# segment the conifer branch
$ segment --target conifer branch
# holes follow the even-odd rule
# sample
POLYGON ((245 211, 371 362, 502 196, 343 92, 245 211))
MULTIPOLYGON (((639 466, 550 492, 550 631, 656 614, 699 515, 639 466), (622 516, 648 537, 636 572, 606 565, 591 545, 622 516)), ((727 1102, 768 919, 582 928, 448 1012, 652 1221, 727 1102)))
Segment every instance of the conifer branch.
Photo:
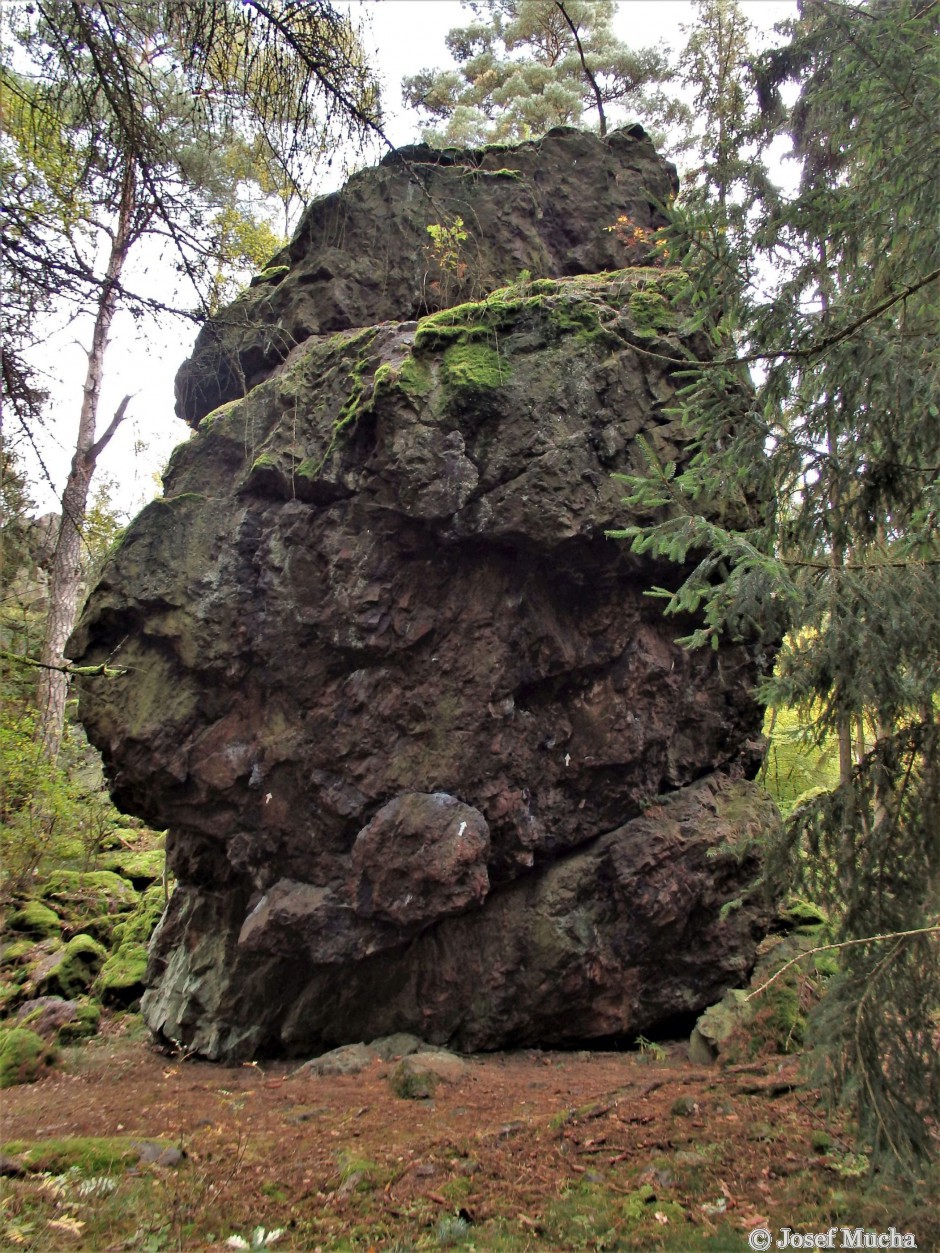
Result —
POLYGON ((856 938, 834 943, 818 946, 803 952, 788 961, 768 979, 744 998, 745 1003, 762 993, 790 968, 804 959, 826 951, 839 950, 853 946, 864 945, 893 940, 897 940, 919 935, 932 934, 940 936, 940 922, 927 927, 856 938))

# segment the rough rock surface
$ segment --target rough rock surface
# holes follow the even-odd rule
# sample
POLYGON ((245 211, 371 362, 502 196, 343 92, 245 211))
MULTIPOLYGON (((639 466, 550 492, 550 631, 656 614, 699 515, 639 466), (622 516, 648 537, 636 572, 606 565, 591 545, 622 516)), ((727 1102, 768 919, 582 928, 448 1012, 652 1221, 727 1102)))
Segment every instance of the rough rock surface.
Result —
MULTIPOLYGON (((755 644, 690 654, 673 642, 685 624, 665 619, 647 590, 676 576, 604 535, 627 520, 615 474, 636 464, 636 434, 681 462, 685 440, 672 415, 676 362, 708 350, 700 335, 684 332, 683 276, 650 268, 527 282, 423 319, 309 336, 247 394, 212 411, 171 461, 163 497, 134 520, 91 597, 72 646, 76 660, 124 666, 123 677, 86 683, 80 708, 91 738, 102 750, 117 803, 168 831, 167 853, 178 884, 153 943, 145 1016, 154 1030, 210 1057, 311 1053, 401 1030, 465 1050, 572 1043, 644 1031, 710 1004, 749 969, 764 920, 754 902, 721 916, 754 874, 747 841, 775 820, 771 807, 751 783, 761 716, 750 692, 765 658, 755 644)), ((558 203, 580 208, 571 240, 624 211, 610 168, 654 159, 645 139, 562 135, 523 149, 540 186, 538 159, 575 143, 592 158, 549 165, 558 203)), ((518 222, 512 214, 489 222, 488 252, 517 260, 518 222)), ((314 213, 291 250, 306 271, 314 213)), ((376 238, 404 230, 389 205, 376 238)), ((386 316, 378 299, 355 306, 358 316, 386 316)), ((363 176, 357 195, 378 195, 363 176)))
POLYGON ((395 319, 408 320, 500 288, 527 270, 533 278, 594 273, 625 265, 624 245, 609 228, 623 215, 642 229, 662 225, 659 209, 678 188, 674 167, 662 161, 640 127, 613 132, 605 142, 572 128, 560 128, 539 141, 513 147, 494 145, 480 151, 438 150, 422 145, 398 149, 373 169, 354 174, 342 190, 311 203, 294 238, 242 296, 202 329, 193 356, 177 376, 177 413, 193 424, 220 404, 245 394, 309 336, 395 319), (427 226, 451 228, 466 235, 452 264, 441 263, 427 226))

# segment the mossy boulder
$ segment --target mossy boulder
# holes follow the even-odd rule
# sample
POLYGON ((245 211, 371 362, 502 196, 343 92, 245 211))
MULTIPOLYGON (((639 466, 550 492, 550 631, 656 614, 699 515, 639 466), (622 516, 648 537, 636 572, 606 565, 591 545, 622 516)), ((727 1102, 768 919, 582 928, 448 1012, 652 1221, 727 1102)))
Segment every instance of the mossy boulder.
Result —
MULTIPOLYGON (((297 1057, 406 1028, 466 1051, 645 1034, 678 1015, 699 1011, 748 977, 767 909, 749 890, 777 814, 749 779, 757 767, 763 710, 752 694, 773 653, 763 638, 721 638, 717 652, 683 649, 647 594, 664 580, 659 563, 606 535, 647 517, 624 505, 622 478, 647 469, 639 438, 679 474, 697 450, 680 405, 687 363, 712 354, 679 270, 640 264, 609 229, 625 211, 646 232, 659 191, 628 192, 646 139, 569 133, 497 161, 524 179, 457 177, 474 235, 466 261, 482 268, 445 299, 462 303, 424 318, 428 199, 401 197, 414 229, 394 237, 407 263, 391 285, 367 243, 321 249, 325 218, 290 244, 291 274, 201 335, 196 361, 181 376, 180 401, 198 430, 171 458, 163 501, 144 508, 89 599, 69 650, 84 666, 107 663, 119 639, 122 676, 81 685, 81 719, 104 758, 116 805, 170 832, 170 865, 178 884, 154 941, 143 1016, 154 1032, 220 1060, 281 1051, 297 1057), (390 877, 376 812, 433 798, 461 813, 390 877), (462 906, 429 867, 442 851, 474 888, 462 906), (512 198, 481 217, 477 192, 503 185, 512 198), (481 258, 499 218, 508 229, 507 249, 481 258)), ((125 910, 116 954, 99 981, 103 996, 131 995, 144 966, 143 939, 132 941, 125 910)), ((761 520, 761 503, 733 494, 707 505, 709 522, 747 531, 761 520)), ((751 411, 745 371, 726 395, 728 428, 751 411)), ((421 163, 433 203, 445 169, 436 154, 421 163)), ((341 200, 359 216, 364 176, 341 200)))
POLYGON ((40 900, 33 899, 26 902, 9 916, 7 925, 10 930, 42 937, 58 936, 62 925, 59 915, 51 908, 40 900))
POLYGON ((41 994, 61 995, 67 999, 71 999, 87 991, 96 978, 108 955, 106 949, 89 935, 79 934, 71 939, 44 970, 36 985, 36 990, 41 994))
POLYGON ((689 1057, 697 1065, 719 1060, 725 1064, 745 1062, 759 1055, 792 1053, 799 1050, 804 1040, 808 1012, 820 995, 822 978, 830 972, 808 960, 787 965, 814 946, 814 937, 798 931, 789 936, 771 935, 763 941, 759 950, 759 959, 747 988, 728 989, 721 1001, 709 1007, 699 1018, 690 1038, 689 1057))
POLYGON ((16 1017, 17 1024, 34 1032, 46 1040, 66 1044, 93 1034, 97 1031, 101 1013, 100 1006, 87 998, 71 1001, 55 996, 45 996, 25 1003, 19 1007, 16 1017))
POLYGON ((112 871, 132 883, 135 889, 140 890, 154 883, 161 881, 165 870, 165 854, 163 849, 144 850, 146 851, 121 849, 104 855, 101 859, 103 869, 112 871))
POLYGON ((128 1008, 140 999, 145 989, 144 983, 148 959, 147 947, 142 944, 128 944, 121 946, 107 958, 100 971, 94 989, 103 1004, 118 1008, 128 1008))
POLYGON ((58 870, 49 875, 41 894, 45 901, 54 901, 63 911, 72 915, 81 914, 94 915, 104 913, 116 913, 135 908, 139 895, 127 880, 111 870, 89 871, 58 870))
POLYGON ((123 1008, 131 1006, 143 995, 148 958, 148 945, 150 937, 161 916, 165 903, 162 887, 155 886, 148 889, 141 897, 136 910, 115 926, 113 936, 117 946, 110 954, 102 967, 95 985, 95 992, 106 1005, 123 1008))
POLYGON ((0 1089, 36 1081, 55 1060, 56 1052, 54 1047, 34 1031, 26 1027, 0 1027, 0 1089))
POLYGON ((123 914, 103 913, 91 918, 83 917, 79 924, 82 933, 89 935, 107 948, 113 947, 115 930, 122 925, 121 920, 129 915, 123 914))

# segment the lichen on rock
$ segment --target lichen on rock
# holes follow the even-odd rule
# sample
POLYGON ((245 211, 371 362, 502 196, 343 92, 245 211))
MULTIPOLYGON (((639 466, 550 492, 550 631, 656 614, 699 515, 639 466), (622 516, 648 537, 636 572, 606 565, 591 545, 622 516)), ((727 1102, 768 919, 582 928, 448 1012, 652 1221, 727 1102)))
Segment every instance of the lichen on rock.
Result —
POLYGON ((162 500, 145 508, 106 567, 72 643, 82 665, 117 657, 123 676, 83 687, 80 710, 122 807, 169 831, 166 854, 178 885, 152 943, 144 1015, 154 1031, 211 1057, 311 1053, 400 1031, 464 1049, 563 1044, 634 1034, 703 1009, 746 976, 764 925, 763 907, 749 894, 759 837, 777 818, 751 777, 758 763, 761 712, 751 693, 769 656, 764 641, 727 641, 709 654, 686 652, 646 591, 677 576, 605 536, 627 520, 616 475, 637 467, 636 435, 681 465, 690 444, 674 410, 683 364, 710 351, 692 323, 681 272, 623 268, 606 227, 625 211, 652 227, 674 177, 637 132, 600 138, 568 132, 519 149, 383 165, 311 211, 281 261, 291 269, 203 333, 179 393, 198 430, 173 456, 162 500), (415 176, 465 221, 486 223, 479 273, 490 289, 460 292, 461 304, 420 318, 422 253, 406 242, 428 236, 409 189, 415 176), (380 280, 358 251, 359 208, 376 202, 397 249, 380 280), (237 356, 247 395, 233 391, 212 343, 237 356), (249 306, 280 346, 266 354, 243 318, 249 306), (521 178, 468 179, 493 161, 521 178), (334 217, 344 219, 346 251, 337 246, 334 217))

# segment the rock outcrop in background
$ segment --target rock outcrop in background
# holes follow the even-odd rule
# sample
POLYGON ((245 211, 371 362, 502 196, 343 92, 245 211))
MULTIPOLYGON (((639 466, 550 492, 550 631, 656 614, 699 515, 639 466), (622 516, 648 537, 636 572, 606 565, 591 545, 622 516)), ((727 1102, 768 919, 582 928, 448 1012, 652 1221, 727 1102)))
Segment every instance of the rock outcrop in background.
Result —
POLYGON ((626 520, 615 475, 635 465, 637 433, 681 462, 685 441, 671 414, 677 361, 708 352, 703 337, 683 333, 683 275, 667 269, 619 269, 624 250, 608 227, 622 214, 649 228, 675 177, 637 130, 601 139, 567 130, 516 149, 431 156, 427 149, 355 177, 344 191, 312 206, 296 238, 263 281, 204 331, 179 381, 181 404, 198 431, 173 457, 161 498, 136 518, 90 599, 72 646, 77 660, 122 665, 123 678, 85 684, 80 710, 122 807, 168 829, 168 858, 179 883, 154 941, 144 1013, 152 1029, 212 1058, 316 1051, 401 1030, 464 1049, 566 1044, 638 1033, 711 1004, 751 966, 764 918, 753 900, 723 915, 722 906, 743 895, 756 867, 749 841, 775 820, 772 806, 752 783, 761 715, 750 693, 765 658, 755 644, 690 654, 672 642, 682 631, 645 592, 675 576, 604 536, 626 520), (414 322, 429 291, 428 227, 460 216, 469 230, 467 269, 441 267, 434 296, 481 295, 414 322))

